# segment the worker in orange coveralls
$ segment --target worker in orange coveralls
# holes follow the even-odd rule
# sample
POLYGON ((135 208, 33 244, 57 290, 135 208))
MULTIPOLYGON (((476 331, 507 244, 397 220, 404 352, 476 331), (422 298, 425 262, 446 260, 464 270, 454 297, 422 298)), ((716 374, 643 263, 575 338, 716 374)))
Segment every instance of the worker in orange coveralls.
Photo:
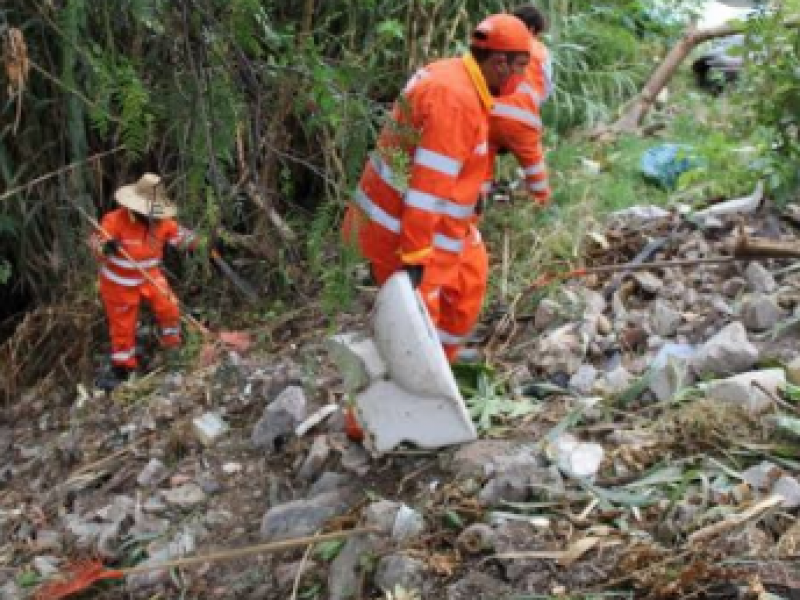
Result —
POLYGON ((524 174, 525 188, 536 203, 542 207, 548 203, 551 195, 542 142, 543 128, 539 108, 552 92, 552 76, 549 53, 538 37, 546 28, 546 22, 541 12, 533 6, 527 5, 517 9, 513 14, 522 20, 531 31, 531 59, 523 75, 515 75, 509 79, 495 102, 490 121, 490 169, 482 192, 488 193, 492 186, 494 159, 498 152, 511 151, 517 159, 524 174))
POLYGON ((181 249, 195 249, 196 235, 175 222, 176 208, 170 201, 158 175, 148 173, 142 176, 135 184, 124 186, 116 191, 115 198, 120 207, 105 215, 101 221, 102 231, 98 231, 91 237, 90 244, 101 262, 99 281, 100 294, 105 308, 111 339, 111 371, 98 379, 97 386, 110 391, 125 381, 137 367, 136 346, 136 331, 140 304, 143 300, 151 307, 159 326, 159 337, 162 347, 169 349, 178 347, 181 343, 180 316, 178 302, 160 268, 165 242, 181 249))
POLYGON ((488 118, 494 102, 492 96, 500 91, 513 73, 522 73, 529 60, 530 34, 522 21, 508 14, 488 16, 473 32, 469 52, 462 57, 436 61, 419 70, 406 85, 366 165, 343 227, 345 238, 357 243, 363 255, 370 261, 374 276, 380 285, 399 269, 405 269, 425 302, 448 359, 452 362, 478 319, 486 288, 489 258, 474 221, 480 190, 488 169, 488 118))

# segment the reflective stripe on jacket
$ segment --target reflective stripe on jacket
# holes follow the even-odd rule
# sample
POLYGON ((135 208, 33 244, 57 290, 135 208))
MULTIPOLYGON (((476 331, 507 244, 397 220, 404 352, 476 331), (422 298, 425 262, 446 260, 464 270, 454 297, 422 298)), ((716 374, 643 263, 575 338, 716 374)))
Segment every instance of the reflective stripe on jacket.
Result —
POLYGON ((406 86, 378 140, 377 149, 367 162, 354 201, 371 220, 397 235, 397 247, 404 263, 421 264, 427 263, 434 248, 460 253, 477 205, 480 187, 487 169, 488 153, 488 113, 461 58, 436 61, 417 72, 406 86))
POLYGON ((172 219, 164 219, 149 225, 146 222, 133 218, 127 208, 119 208, 105 215, 101 222, 104 233, 98 232, 91 236, 90 244, 102 262, 101 278, 125 287, 134 287, 142 284, 145 280, 142 269, 149 275, 157 273, 163 256, 164 244, 168 243, 179 248, 191 248, 195 240, 195 233, 179 225, 172 219), (106 257, 101 254, 103 244, 110 238, 118 240, 125 252, 106 257))

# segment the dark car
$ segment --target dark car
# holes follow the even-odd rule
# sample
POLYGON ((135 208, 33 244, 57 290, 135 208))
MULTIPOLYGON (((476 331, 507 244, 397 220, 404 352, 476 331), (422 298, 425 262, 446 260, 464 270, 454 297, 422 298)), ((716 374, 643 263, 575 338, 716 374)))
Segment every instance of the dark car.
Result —
POLYGON ((737 80, 744 64, 744 55, 743 51, 744 41, 744 35, 735 35, 720 40, 693 61, 692 67, 698 86, 715 94, 721 93, 726 87, 737 80))

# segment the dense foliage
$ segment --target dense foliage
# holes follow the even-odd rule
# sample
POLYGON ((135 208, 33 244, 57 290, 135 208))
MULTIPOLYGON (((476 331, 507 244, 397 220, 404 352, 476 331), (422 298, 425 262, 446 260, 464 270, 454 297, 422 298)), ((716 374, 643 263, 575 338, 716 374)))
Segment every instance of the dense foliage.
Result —
MULTIPOLYGON (((428 60, 462 50, 472 25, 482 16, 508 7, 496 0, 469 0, 461 4, 437 0, 366 0, 344 3, 261 0, 120 0, 112 3, 83 0, 9 0, 0 7, 0 36, 9 41, 16 30, 25 48, 4 48, 5 86, 10 92, 0 110, 0 205, 0 278, 42 300, 92 281, 91 260, 82 242, 91 228, 74 205, 96 215, 110 208, 112 189, 150 169, 166 175, 185 223, 222 238, 230 249, 249 259, 248 274, 274 292, 314 290, 323 278, 334 302, 344 288, 336 264, 341 254, 331 250, 337 223, 385 109, 412 70, 428 60), (27 77, 13 76, 22 51, 28 63, 27 77)), ((544 117, 554 132, 604 120, 639 87, 653 63, 646 61, 675 31, 642 8, 645 2, 549 0, 541 3, 552 23, 547 40, 555 54, 557 89, 544 117)), ((188 265, 197 277, 183 279, 201 283, 210 275, 203 260, 188 265)))

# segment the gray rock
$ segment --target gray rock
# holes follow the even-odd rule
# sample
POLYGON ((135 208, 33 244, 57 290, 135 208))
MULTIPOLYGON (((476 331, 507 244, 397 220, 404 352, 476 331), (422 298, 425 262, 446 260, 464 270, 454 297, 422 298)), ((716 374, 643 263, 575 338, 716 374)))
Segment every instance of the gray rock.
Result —
POLYGON ((585 395, 591 394, 598 374, 597 370, 592 364, 583 364, 580 367, 570 379, 569 383, 569 387, 577 393, 585 395))
POLYGON ((365 476, 369 472, 370 466, 370 455, 360 444, 351 444, 342 452, 341 459, 342 468, 346 471, 352 472, 361 477, 365 476))
POLYGON ((315 496, 347 487, 352 480, 352 476, 340 473, 332 472, 324 472, 309 490, 309 497, 315 496))
POLYGON ((751 262, 746 269, 745 276, 750 287, 756 292, 771 293, 777 289, 777 284, 771 273, 759 262, 751 262))
POLYGON ((331 564, 328 574, 328 600, 349 600, 357 597, 361 589, 362 571, 364 564, 362 558, 374 553, 377 545, 373 537, 369 535, 362 535, 349 538, 337 556, 331 564))
POLYGON ((276 541, 310 535, 322 527, 327 520, 345 514, 352 506, 356 498, 356 494, 348 489, 341 489, 317 495, 308 499, 301 499, 270 508, 264 516, 261 525, 261 537, 267 541, 276 541))
POLYGON ((742 473, 743 480, 753 488, 760 491, 764 491, 770 489, 775 481, 780 477, 781 469, 772 462, 764 461, 756 465, 753 465, 742 473))
POLYGON ((228 424, 223 420, 219 414, 212 412, 208 412, 193 419, 192 423, 195 435, 204 446, 209 447, 217 443, 225 434, 229 428, 228 424))
POLYGON ((659 298, 653 303, 650 324, 652 332, 662 337, 669 337, 674 336, 682 320, 682 315, 668 302, 659 298))
POLYGON ((0 600, 22 600, 25 596, 22 590, 15 581, 7 581, 0 589, 0 600))
POLYGON ((748 339, 744 326, 739 322, 734 322, 725 327, 703 345, 697 352, 692 361, 692 370, 700 377, 711 375, 722 375, 738 373, 748 370, 755 364, 758 358, 758 350, 748 339))
POLYGON ((319 435, 314 438, 313 443, 305 460, 298 473, 298 477, 305 481, 310 481, 318 476, 323 469, 331 453, 331 449, 326 435, 319 435))
POLYGON ((318 567, 317 563, 313 560, 306 560, 305 564, 301 561, 278 565, 275 569, 275 577, 279 589, 284 591, 289 590, 293 587, 295 581, 299 574, 301 578, 315 571, 318 567))
POLYGON ((415 539, 421 535, 425 528, 424 518, 421 513, 404 504, 402 504, 397 512, 392 530, 392 538, 399 542, 408 542, 415 539))
POLYGON ((193 508, 203 503, 206 499, 206 494, 200 486, 195 483, 188 483, 178 487, 162 491, 161 493, 165 501, 169 504, 185 509, 193 508))
MULTIPOLYGON (((177 532, 173 538, 164 543, 149 549, 149 557, 140 565, 147 566, 154 566, 195 552, 199 533, 189 526, 185 526, 177 532)), ((125 580, 128 590, 134 593, 143 591, 168 581, 170 572, 167 568, 128 575, 125 580)))
POLYGON ((620 394, 629 389, 635 378, 624 366, 620 365, 611 371, 604 374, 595 386, 595 390, 602 394, 611 395, 620 394))
POLYGON ((503 456, 516 455, 523 451, 518 443, 506 440, 479 440, 462 446, 454 453, 448 469, 459 479, 477 478, 482 479, 491 475, 494 471, 495 460, 497 456, 503 456))
POLYGON ((137 483, 143 487, 155 487, 165 481, 169 475, 169 471, 162 461, 156 458, 152 458, 142 470, 137 478, 137 483))
POLYGON ((787 509, 792 509, 800 507, 800 483, 796 478, 785 475, 777 480, 771 490, 773 494, 777 494, 785 498, 781 505, 787 509))
POLYGON ((251 438, 252 444, 258 448, 265 448, 271 451, 276 451, 276 443, 292 434, 294 430, 306 417, 307 403, 303 389, 297 386, 289 386, 277 398, 277 399, 266 407, 260 420, 254 427, 251 438))
POLYGON ((654 365, 650 376, 649 389, 655 396, 658 401, 662 402, 670 400, 681 390, 689 386, 692 382, 692 378, 688 360, 674 356, 668 356, 665 363, 656 366, 654 365))
POLYGON ((543 466, 538 457, 530 458, 521 458, 498 468, 496 474, 483 488, 479 494, 478 499, 482 506, 499 506, 504 502, 524 502, 530 498, 534 489, 538 495, 547 495, 558 496, 563 492, 564 486, 563 481, 557 469, 543 466))
POLYGON ((556 325, 561 321, 562 310, 559 303, 554 300, 549 298, 544 298, 538 305, 534 317, 534 326, 535 330, 540 332, 556 325))
POLYGON ((785 372, 781 369, 768 369, 748 373, 744 373, 725 379, 712 381, 703 385, 708 398, 721 402, 733 404, 742 408, 752 414, 760 414, 772 407, 774 401, 773 399, 786 385, 785 372))
POLYGON ((584 324, 591 328, 591 324, 585 321, 581 323, 569 323, 545 334, 539 339, 536 351, 534 355, 536 364, 548 374, 565 373, 569 375, 574 374, 583 363, 588 346, 592 339, 588 339, 583 329, 584 324))
POLYGON ((663 287, 663 282, 649 271, 637 271, 632 274, 633 278, 644 292, 652 294, 658 293, 663 287))
POLYGON ((56 557, 47 555, 45 556, 36 556, 33 560, 33 565, 35 569, 44 580, 50 578, 59 573, 59 565, 61 561, 56 557))
POLYGON ((377 528, 383 534, 388 536, 392 532, 397 514, 402 505, 401 503, 387 500, 380 500, 369 505, 364 512, 365 525, 377 528))
POLYGON ((743 292, 747 286, 747 281, 740 277, 733 277, 726 280, 721 284, 720 289, 723 295, 727 296, 729 298, 736 298, 743 292))
POLYGON ((375 578, 375 585, 385 592, 391 592, 400 587, 408 591, 418 590, 422 588, 425 564, 419 560, 403 555, 395 554, 382 557, 378 563, 375 578))
POLYGON ((759 293, 747 296, 743 301, 740 310, 741 318, 746 328, 751 331, 765 331, 775 326, 783 316, 783 312, 778 303, 775 297, 759 293))

